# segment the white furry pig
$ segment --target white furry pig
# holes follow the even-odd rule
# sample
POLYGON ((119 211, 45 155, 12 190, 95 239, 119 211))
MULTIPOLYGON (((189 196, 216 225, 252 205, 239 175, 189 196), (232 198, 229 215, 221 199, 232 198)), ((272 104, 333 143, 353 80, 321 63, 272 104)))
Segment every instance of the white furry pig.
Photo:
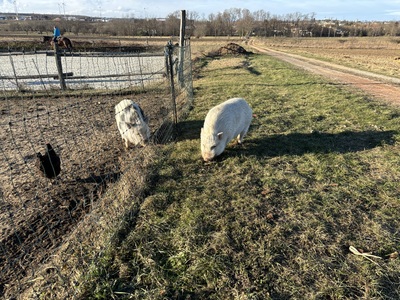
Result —
POLYGON ((136 145, 141 144, 143 147, 150 136, 150 130, 148 124, 148 120, 145 116, 143 111, 138 104, 131 100, 124 99, 115 106, 115 116, 118 128, 122 138, 124 140, 126 148, 128 148, 130 143, 136 146, 136 145))
POLYGON ((209 161, 223 152, 227 144, 233 139, 237 137, 238 143, 242 143, 244 135, 246 135, 252 120, 252 110, 246 101, 241 98, 232 98, 212 108, 208 113, 205 119, 203 127, 201 130, 201 153, 204 161, 209 161))

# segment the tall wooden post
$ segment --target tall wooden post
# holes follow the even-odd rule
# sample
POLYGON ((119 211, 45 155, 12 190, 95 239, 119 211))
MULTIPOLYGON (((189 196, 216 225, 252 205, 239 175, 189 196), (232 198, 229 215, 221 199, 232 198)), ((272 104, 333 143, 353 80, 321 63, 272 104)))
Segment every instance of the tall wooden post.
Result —
POLYGON ((185 38, 186 20, 186 10, 182 10, 181 13, 180 31, 180 46, 183 47, 184 45, 185 38))
POLYGON ((168 62, 167 65, 170 81, 171 95, 173 114, 173 121, 174 125, 177 125, 178 121, 176 103, 176 97, 174 80, 173 63, 174 65, 173 58, 173 47, 172 41, 169 41, 169 42, 166 47, 167 49, 168 62))
POLYGON ((185 43, 185 39, 186 19, 186 11, 182 9, 181 13, 180 32, 180 39, 179 44, 180 48, 179 57, 178 78, 181 87, 183 87, 184 80, 183 76, 184 72, 183 71, 184 62, 185 48, 184 50, 185 43))
POLYGON ((18 91, 21 91, 21 87, 18 81, 18 78, 15 68, 11 54, 10 53, 9 59, 10 57, 10 62, 13 70, 14 76, 18 91))
POLYGON ((57 42, 54 42, 54 50, 56 63, 58 74, 58 75, 60 81, 60 85, 62 90, 66 90, 66 86, 65 79, 63 75, 62 64, 61 57, 57 42))

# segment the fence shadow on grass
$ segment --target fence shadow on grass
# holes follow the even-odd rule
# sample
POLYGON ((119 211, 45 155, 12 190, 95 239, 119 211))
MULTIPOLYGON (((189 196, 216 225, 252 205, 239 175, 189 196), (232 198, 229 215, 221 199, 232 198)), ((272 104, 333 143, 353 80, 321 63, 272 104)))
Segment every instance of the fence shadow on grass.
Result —
POLYGON ((204 120, 186 120, 179 122, 179 123, 177 127, 177 139, 178 141, 189 140, 200 139, 200 135, 201 129, 204 123, 204 120))
POLYGON ((226 148, 233 155, 246 155, 269 156, 271 157, 285 155, 301 155, 307 153, 345 153, 356 152, 371 149, 386 144, 390 145, 394 143, 394 135, 399 132, 393 131, 364 131, 360 132, 347 131, 336 134, 324 133, 295 133, 284 135, 274 135, 261 138, 251 139, 251 136, 244 140, 244 144, 226 148))
MULTIPOLYGON (((259 138, 251 138, 251 128, 248 136, 246 136, 242 145, 232 145, 232 141, 225 150, 227 156, 232 155, 254 155, 263 157, 268 156, 272 157, 283 155, 301 155, 307 153, 333 153, 331 152, 343 153, 356 152, 371 149, 385 144, 390 145, 394 143, 394 135, 399 133, 396 131, 363 131, 359 132, 351 131, 346 131, 335 134, 319 132, 309 133, 293 133, 285 135, 281 134, 269 135, 259 138)), ((191 120, 178 123, 178 132, 177 141, 200 139, 200 132, 204 122, 203 120, 191 120)))

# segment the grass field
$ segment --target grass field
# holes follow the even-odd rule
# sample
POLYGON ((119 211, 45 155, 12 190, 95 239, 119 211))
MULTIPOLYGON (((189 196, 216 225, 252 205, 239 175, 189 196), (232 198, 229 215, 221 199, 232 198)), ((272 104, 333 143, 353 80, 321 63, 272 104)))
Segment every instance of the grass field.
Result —
POLYGON ((400 39, 396 37, 347 37, 343 38, 274 38, 256 39, 256 43, 276 49, 309 57, 327 61, 354 68, 394 77, 400 78, 400 39))
POLYGON ((164 146, 158 159, 153 162, 153 172, 144 198, 136 200, 136 209, 129 222, 121 222, 106 250, 97 255, 77 285, 82 299, 400 299, 400 267, 398 253, 400 246, 400 110, 344 87, 330 83, 266 56, 252 55, 247 57, 201 58, 196 63, 195 102, 187 120, 179 124, 180 134, 175 144, 164 146), (230 144, 222 155, 213 163, 203 163, 200 153, 200 129, 207 111, 213 106, 231 97, 244 97, 253 109, 254 117, 249 133, 242 146, 230 144), (371 252, 380 258, 368 258, 350 252, 350 245, 364 253, 371 252))

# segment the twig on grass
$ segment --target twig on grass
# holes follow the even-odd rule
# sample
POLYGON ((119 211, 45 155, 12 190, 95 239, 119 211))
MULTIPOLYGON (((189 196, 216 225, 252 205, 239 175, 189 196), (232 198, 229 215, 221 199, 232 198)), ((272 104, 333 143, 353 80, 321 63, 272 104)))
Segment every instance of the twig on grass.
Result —
POLYGON ((378 256, 372 255, 373 254, 366 252, 368 253, 362 253, 358 251, 355 247, 351 246, 350 245, 349 249, 353 254, 365 257, 365 258, 378 265, 380 265, 369 257, 381 259, 383 258, 378 256))

